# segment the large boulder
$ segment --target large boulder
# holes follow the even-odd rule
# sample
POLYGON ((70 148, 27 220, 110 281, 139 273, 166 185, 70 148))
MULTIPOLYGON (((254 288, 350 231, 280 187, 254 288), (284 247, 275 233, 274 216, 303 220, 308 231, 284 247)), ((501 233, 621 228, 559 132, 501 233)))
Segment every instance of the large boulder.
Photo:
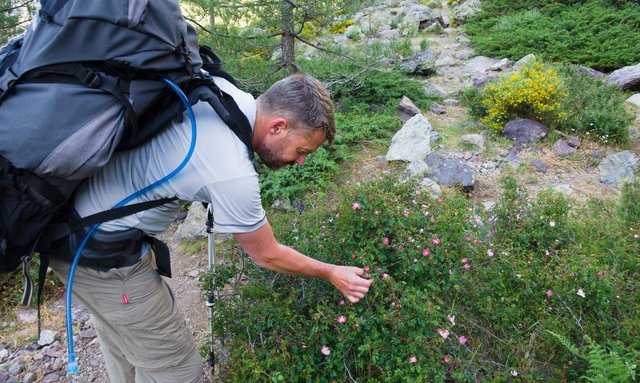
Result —
POLYGON ((547 135, 548 129, 545 125, 533 120, 523 119, 516 120, 513 120, 508 122, 503 129, 502 134, 506 137, 514 140, 519 143, 526 143, 535 142, 540 140, 547 135))
POLYGON ((430 75, 436 73, 436 57, 432 50, 427 49, 415 56, 405 59, 400 62, 400 68, 405 71, 410 73, 422 75, 430 75))
POLYGON ((397 160, 410 162, 414 161, 423 160, 431 151, 431 139, 433 128, 430 122, 421 114, 417 114, 408 120, 403 127, 394 135, 389 149, 385 157, 387 161, 393 161, 397 160))
POLYGON ((637 65, 624 67, 613 72, 606 78, 605 83, 614 84, 618 86, 622 90, 640 90, 640 64, 637 65))
POLYGON ((635 179, 635 174, 638 170, 640 166, 639 160, 631 151, 623 151, 607 156, 600 164, 598 167, 602 183, 616 187, 626 180, 632 183, 635 179))

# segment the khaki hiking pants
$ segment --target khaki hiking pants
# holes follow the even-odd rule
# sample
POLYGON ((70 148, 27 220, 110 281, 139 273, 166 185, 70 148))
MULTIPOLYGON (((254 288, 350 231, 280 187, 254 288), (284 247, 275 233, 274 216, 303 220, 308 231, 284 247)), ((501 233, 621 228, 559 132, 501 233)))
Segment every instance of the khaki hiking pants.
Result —
MULTIPOLYGON (((193 338, 182 316, 178 311, 174 296, 168 285, 159 275, 151 263, 153 255, 151 249, 136 265, 104 271, 78 266, 73 280, 73 296, 90 311, 104 358, 111 383, 181 383, 198 382, 203 374, 202 362, 193 338)), ((61 279, 66 282, 70 267, 67 262, 51 257, 50 266, 61 279)), ((83 355, 80 351, 77 356, 81 369, 83 364, 83 355)))

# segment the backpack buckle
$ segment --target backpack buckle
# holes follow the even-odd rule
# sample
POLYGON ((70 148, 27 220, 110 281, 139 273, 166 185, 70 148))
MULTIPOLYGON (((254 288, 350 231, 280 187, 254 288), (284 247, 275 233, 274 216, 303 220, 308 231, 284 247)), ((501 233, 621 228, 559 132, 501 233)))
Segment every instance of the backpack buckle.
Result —
POLYGON ((81 82, 87 86, 93 88, 99 88, 102 83, 102 79, 100 75, 84 66, 81 65, 74 73, 74 76, 81 82))

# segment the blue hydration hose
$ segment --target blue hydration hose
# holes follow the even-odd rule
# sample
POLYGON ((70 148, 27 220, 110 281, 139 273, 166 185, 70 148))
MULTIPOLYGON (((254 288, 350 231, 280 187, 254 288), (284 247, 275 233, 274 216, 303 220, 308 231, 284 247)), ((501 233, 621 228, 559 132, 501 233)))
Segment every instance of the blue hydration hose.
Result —
MULTIPOLYGON (((82 240, 76 252, 69 272, 66 293, 66 320, 68 351, 68 359, 67 374, 76 374, 79 370, 74 349, 71 306, 72 306, 72 287, 76 269, 83 250, 92 234, 97 230, 101 223, 97 223, 92 226, 82 240)), ((186 165, 189 161, 194 151, 196 142, 197 134, 195 116, 187 98, 180 88, 174 83, 167 79, 161 79, 173 90, 177 93, 181 100, 185 105, 189 115, 192 131, 192 138, 189 150, 183 161, 170 173, 161 179, 137 191, 116 204, 113 208, 118 208, 123 206, 140 196, 166 182, 180 172, 186 165)))

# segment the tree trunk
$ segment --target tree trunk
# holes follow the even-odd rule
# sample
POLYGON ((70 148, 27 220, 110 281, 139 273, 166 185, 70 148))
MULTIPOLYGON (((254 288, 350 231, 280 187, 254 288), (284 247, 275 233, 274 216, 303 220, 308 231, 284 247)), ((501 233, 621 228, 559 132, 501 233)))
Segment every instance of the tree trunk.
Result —
POLYGON ((291 74, 298 71, 298 67, 295 61, 295 52, 294 48, 295 44, 294 27, 293 6, 288 2, 283 0, 281 4, 281 30, 282 34, 281 49, 282 56, 281 57, 280 67, 284 70, 286 74, 291 74))

